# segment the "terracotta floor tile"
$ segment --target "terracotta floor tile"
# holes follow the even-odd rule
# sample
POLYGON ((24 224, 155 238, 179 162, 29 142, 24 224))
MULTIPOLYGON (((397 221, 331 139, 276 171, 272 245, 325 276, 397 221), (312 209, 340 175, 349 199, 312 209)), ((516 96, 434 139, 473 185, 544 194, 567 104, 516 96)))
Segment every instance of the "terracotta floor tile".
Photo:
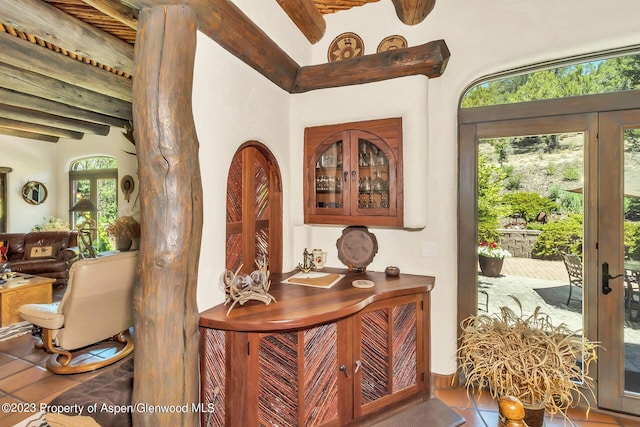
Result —
POLYGON ((475 410, 475 406, 471 395, 467 396, 466 390, 462 389, 457 389, 453 390, 435 390, 435 397, 439 398, 442 402, 451 407, 466 408, 475 410))
POLYGON ((580 420, 579 420, 572 421, 576 427, 619 427, 621 426, 617 422, 613 423, 604 423, 588 421, 580 420))
POLYGON ((12 356, 5 353, 0 353, 0 366, 4 365, 4 364, 9 362, 16 359, 12 356))
POLYGON ((16 373, 34 366, 32 363, 23 360, 15 359, 11 361, 2 365, 2 369, 0 371, 0 379, 8 377, 16 373))
POLYGON ((69 388, 78 384, 77 382, 60 375, 52 375, 19 390, 14 393, 15 396, 26 402, 39 402, 42 398, 51 394, 62 388, 69 388))
POLYGON ((6 353, 18 357, 22 357, 33 352, 36 339, 32 336, 30 334, 26 334, 16 338, 11 339, 6 341, 0 342, 0 352, 6 353))
POLYGON ((43 349, 34 349, 32 352, 21 357, 37 365, 44 367, 47 359, 51 356, 43 349))
POLYGON ((488 393, 483 393, 479 396, 474 394, 474 398, 478 409, 481 410, 491 411, 498 412, 498 404, 496 400, 488 393))
POLYGON ((9 393, 13 392, 40 380, 52 374, 45 369, 38 366, 33 366, 24 370, 23 370, 1 380, 0 381, 0 389, 9 393))
POLYGON ((486 411, 481 410, 479 413, 482 418, 487 425, 491 427, 498 426, 499 424, 499 414, 496 409, 496 411, 486 411))
POLYGON ((453 408, 454 411, 463 417, 467 421, 462 425, 465 427, 487 427, 485 423, 477 410, 471 409, 453 408))

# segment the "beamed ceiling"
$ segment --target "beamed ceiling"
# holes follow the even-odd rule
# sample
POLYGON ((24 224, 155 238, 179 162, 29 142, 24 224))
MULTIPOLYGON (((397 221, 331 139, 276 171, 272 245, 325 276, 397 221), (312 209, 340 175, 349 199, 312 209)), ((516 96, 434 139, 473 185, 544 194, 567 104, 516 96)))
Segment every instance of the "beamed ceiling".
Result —
MULTIPOLYGON (((52 142, 56 142, 61 138, 82 139, 85 134, 107 135, 111 126, 129 128, 132 118, 132 75, 134 71, 134 49, 139 10, 163 4, 176 4, 174 0, 38 0, 0 0, 0 134, 52 142)), ((197 12, 199 30, 289 93, 297 93, 327 87, 363 83, 414 74, 438 77, 444 71, 449 55, 445 42, 441 40, 414 47, 314 66, 300 67, 229 0, 181 0, 197 12)), ((407 25, 421 23, 434 6, 436 0, 261 0, 277 2, 311 43, 315 43, 323 37, 325 29, 324 15, 379 1, 393 1, 397 13, 388 19, 399 19, 407 25)))

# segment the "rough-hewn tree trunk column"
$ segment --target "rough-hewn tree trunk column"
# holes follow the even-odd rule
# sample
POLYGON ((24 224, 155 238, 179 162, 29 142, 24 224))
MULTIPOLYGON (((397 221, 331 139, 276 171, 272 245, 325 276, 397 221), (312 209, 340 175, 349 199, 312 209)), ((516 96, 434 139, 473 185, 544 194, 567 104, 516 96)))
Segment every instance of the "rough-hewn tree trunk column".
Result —
POLYGON ((135 56, 136 67, 133 88, 133 112, 141 191, 141 217, 140 278, 134 295, 135 335, 136 342, 133 404, 188 406, 187 412, 133 412, 133 423, 139 426, 198 426, 200 415, 192 411, 191 404, 199 402, 198 319, 196 288, 202 224, 202 189, 198 156, 198 143, 191 110, 193 73, 196 41, 196 23, 194 13, 187 6, 160 6, 141 10, 135 56))

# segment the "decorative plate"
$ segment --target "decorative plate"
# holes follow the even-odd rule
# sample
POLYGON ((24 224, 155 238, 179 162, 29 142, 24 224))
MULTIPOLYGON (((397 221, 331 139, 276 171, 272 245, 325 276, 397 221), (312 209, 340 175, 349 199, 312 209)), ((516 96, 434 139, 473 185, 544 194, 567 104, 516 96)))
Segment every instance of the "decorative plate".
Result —
POLYGON ((385 51, 405 48, 408 46, 407 41, 403 36, 397 35, 393 35, 385 38, 381 41, 377 48, 377 53, 385 52, 385 51))
POLYGON ((364 55, 364 44, 361 38, 357 34, 350 32, 346 32, 336 37, 332 42, 328 50, 328 61, 333 62, 345 60, 364 55))
POLYGON ((362 226, 349 226, 342 231, 342 236, 337 240, 338 259, 349 268, 349 272, 355 269, 364 271, 371 262, 378 250, 377 240, 374 234, 370 233, 366 227, 362 226))
POLYGON ((370 288, 374 286, 374 282, 369 280, 355 280, 352 282, 352 286, 358 288, 370 288))

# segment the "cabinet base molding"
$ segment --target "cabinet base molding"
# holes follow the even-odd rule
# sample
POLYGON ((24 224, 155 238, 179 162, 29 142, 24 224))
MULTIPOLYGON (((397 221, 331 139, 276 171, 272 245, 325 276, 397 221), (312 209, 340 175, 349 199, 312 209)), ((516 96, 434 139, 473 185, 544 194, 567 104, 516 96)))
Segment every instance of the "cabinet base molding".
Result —
POLYGON ((460 384, 459 377, 456 373, 452 374, 440 374, 432 373, 432 379, 433 389, 438 390, 447 390, 459 388, 460 384))

